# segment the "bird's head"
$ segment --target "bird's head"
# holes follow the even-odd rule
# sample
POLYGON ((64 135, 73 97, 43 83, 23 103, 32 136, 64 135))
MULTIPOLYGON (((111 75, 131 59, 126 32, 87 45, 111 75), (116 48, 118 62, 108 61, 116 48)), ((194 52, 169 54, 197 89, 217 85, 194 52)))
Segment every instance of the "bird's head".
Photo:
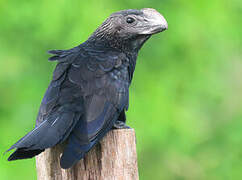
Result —
POLYGON ((149 8, 145 8, 140 10, 128 9, 130 10, 124 10, 111 14, 104 22, 92 35, 90 39, 98 41, 105 41, 111 46, 115 48, 123 49, 128 50, 139 50, 146 40, 152 35, 163 31, 167 29, 168 27, 167 21, 165 19, 161 14, 154 9, 149 8))

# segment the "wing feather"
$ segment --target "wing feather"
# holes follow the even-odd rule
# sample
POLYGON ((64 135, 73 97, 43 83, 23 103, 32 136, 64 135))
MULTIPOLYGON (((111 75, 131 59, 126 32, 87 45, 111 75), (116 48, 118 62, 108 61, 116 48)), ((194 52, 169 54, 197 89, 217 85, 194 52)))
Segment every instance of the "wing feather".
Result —
POLYGON ((53 50, 48 52, 55 55, 48 60, 57 60, 58 62, 53 74, 53 79, 48 88, 42 101, 38 116, 36 122, 36 128, 29 133, 8 149, 10 150, 16 148, 16 151, 8 159, 12 160, 32 157, 42 152, 46 148, 51 147, 68 139, 68 143, 61 158, 61 167, 68 168, 80 159, 110 130, 120 114, 128 105, 128 91, 130 79, 130 74, 127 59, 123 53, 111 50, 100 50, 89 47, 85 49, 79 46, 69 50, 53 50))
POLYGON ((75 62, 76 65, 71 67, 68 74, 69 79, 74 83, 82 88, 84 99, 85 114, 76 125, 68 140, 68 143, 61 158, 61 164, 62 168, 69 168, 80 159, 110 130, 117 119, 120 113, 128 104, 128 97, 129 77, 127 65, 128 64, 122 63, 122 59, 116 58, 119 56, 111 56, 105 55, 106 59, 105 61, 102 56, 100 60, 91 58, 80 63, 75 62), (89 66, 95 67, 92 69, 87 67, 89 66), (122 74, 120 73, 121 69, 124 69, 122 74), (95 72, 92 70, 96 68, 95 72))

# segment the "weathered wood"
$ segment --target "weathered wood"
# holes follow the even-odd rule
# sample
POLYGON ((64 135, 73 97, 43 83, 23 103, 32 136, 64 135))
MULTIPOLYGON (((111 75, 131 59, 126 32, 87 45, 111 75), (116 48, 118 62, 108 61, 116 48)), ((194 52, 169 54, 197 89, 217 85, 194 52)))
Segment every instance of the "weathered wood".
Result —
POLYGON ((136 151, 136 146, 135 133, 133 129, 121 129, 117 130, 112 130, 104 137, 102 141, 95 146, 88 154, 73 167, 67 170, 61 169, 60 164, 60 158, 63 148, 61 145, 46 150, 38 156, 37 155, 36 160, 37 174, 38 180, 137 180, 138 178, 137 158, 136 151))

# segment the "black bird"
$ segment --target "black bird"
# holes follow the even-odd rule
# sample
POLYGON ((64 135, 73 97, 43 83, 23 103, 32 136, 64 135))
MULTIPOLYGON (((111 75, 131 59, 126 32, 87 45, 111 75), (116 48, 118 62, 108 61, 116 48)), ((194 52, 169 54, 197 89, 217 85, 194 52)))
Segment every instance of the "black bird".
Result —
POLYGON ((53 73, 53 78, 45 94, 40 107, 35 128, 7 150, 17 149, 8 158, 9 161, 20 159, 31 158, 41 153, 47 148, 54 146, 67 140, 67 144, 65 148, 60 162, 62 168, 69 168, 82 158, 105 134, 113 128, 128 128, 125 124, 126 119, 125 112, 128 108, 129 100, 129 87, 132 79, 139 50, 145 42, 154 34, 161 32, 167 29, 168 25, 163 16, 154 9, 148 8, 138 10, 124 10, 111 14, 97 30, 83 43, 78 46, 68 50, 52 50, 48 52, 54 55, 48 60, 58 62, 53 73))

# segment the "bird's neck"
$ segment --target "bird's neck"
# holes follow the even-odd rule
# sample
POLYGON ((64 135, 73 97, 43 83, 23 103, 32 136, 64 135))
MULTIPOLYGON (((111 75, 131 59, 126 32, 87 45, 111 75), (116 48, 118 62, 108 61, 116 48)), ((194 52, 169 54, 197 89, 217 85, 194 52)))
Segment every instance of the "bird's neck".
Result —
POLYGON ((136 57, 140 49, 143 45, 150 37, 149 35, 140 35, 140 36, 129 39, 125 39, 117 38, 114 36, 95 34, 94 34, 85 42, 88 44, 90 44, 94 46, 99 49, 101 48, 108 49, 112 49, 117 51, 122 52, 129 55, 132 54, 132 57, 135 53, 136 57))

